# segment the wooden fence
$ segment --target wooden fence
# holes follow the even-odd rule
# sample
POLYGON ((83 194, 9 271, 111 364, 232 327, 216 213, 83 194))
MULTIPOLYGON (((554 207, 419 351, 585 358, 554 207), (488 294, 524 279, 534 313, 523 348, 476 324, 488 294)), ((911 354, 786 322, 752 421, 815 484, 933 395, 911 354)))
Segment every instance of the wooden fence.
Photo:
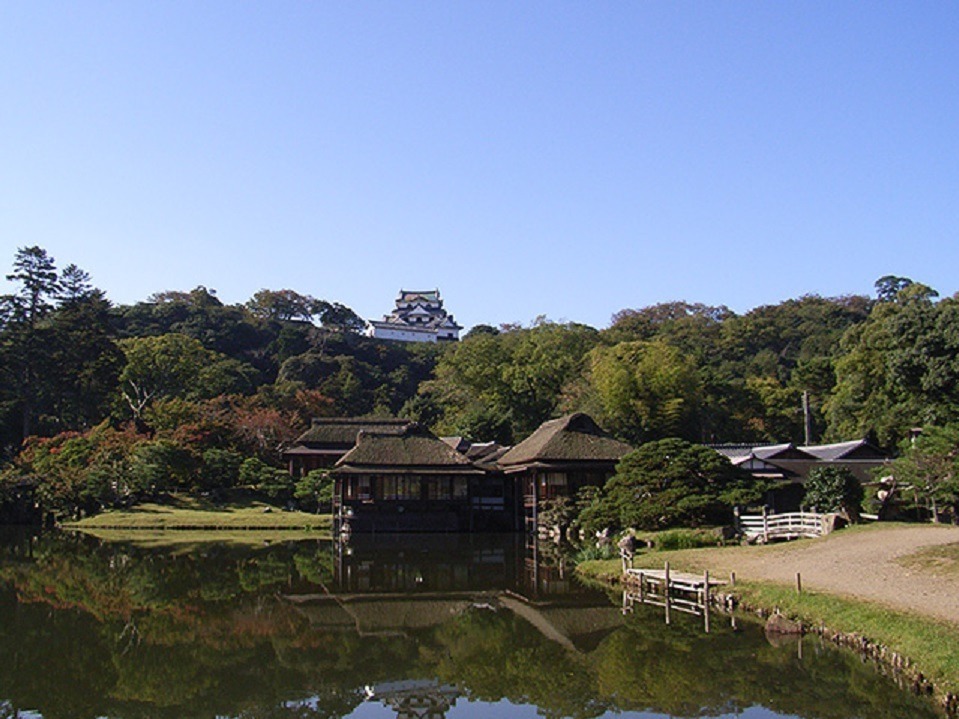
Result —
POLYGON ((775 539, 793 539, 801 537, 819 537, 824 534, 823 521, 823 515, 815 512, 799 512, 779 514, 770 514, 765 511, 760 515, 738 515, 737 520, 737 527, 747 539, 760 540, 765 543, 775 539))

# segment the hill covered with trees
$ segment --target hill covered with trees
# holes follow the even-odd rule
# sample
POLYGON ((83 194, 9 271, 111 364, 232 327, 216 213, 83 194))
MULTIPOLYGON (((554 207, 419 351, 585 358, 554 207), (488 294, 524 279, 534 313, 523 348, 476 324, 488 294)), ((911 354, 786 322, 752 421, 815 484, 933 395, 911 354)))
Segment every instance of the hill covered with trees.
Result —
POLYGON ((670 436, 696 442, 802 442, 804 429, 801 395, 809 393, 816 441, 869 436, 891 449, 915 426, 946 425, 959 419, 959 297, 939 299, 935 290, 902 277, 881 277, 875 298, 855 295, 833 298, 808 295, 745 312, 678 301, 619 311, 606 329, 539 319, 528 326, 476 326, 458 343, 439 345, 393 343, 362 336, 364 321, 345 305, 287 289, 259 291, 245 304, 225 305, 207 288, 157 293, 133 305, 113 305, 86 273, 72 264, 62 268, 39 246, 19 249, 8 276, 16 291, 0 298, 0 445, 4 464, 0 499, 33 485, 47 504, 62 511, 90 510, 171 489, 209 492, 243 483, 270 489, 279 496, 292 495, 292 482, 280 468, 281 451, 317 416, 368 415, 410 417, 442 433, 513 444, 548 418, 573 410, 586 411, 617 436, 636 445, 670 436))

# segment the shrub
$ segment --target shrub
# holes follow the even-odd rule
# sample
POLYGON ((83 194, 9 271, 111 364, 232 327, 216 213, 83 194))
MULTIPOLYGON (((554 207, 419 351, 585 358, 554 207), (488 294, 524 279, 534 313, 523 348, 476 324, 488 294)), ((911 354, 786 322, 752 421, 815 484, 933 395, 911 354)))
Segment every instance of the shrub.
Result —
POLYGON ((840 466, 818 466, 811 471, 805 484, 804 506, 816 507, 819 511, 844 513, 851 521, 858 521, 864 491, 860 482, 848 468, 840 466))
POLYGON ((242 455, 235 451, 226 449, 211 448, 204 451, 202 455, 202 466, 200 474, 200 485, 202 489, 225 489, 235 485, 239 475, 240 467, 243 461, 242 455))
POLYGON ((328 470, 314 469, 301 479, 295 483, 294 496, 300 508, 306 511, 327 512, 332 510, 333 480, 328 470))
POLYGON ((674 529, 657 533, 652 539, 655 549, 663 551, 667 551, 716 546, 721 543, 720 537, 713 531, 704 529, 697 530, 693 529, 674 529))
POLYGON ((239 478, 241 483, 252 487, 264 493, 270 500, 280 502, 288 501, 292 497, 294 488, 293 478, 285 470, 269 466, 261 460, 255 457, 246 459, 240 467, 239 478))
POLYGON ((619 549, 613 544, 596 545, 592 544, 583 547, 577 551, 573 558, 574 563, 578 564, 582 562, 596 560, 606 560, 620 557, 619 549))
POLYGON ((192 485, 196 469, 196 460, 189 451, 168 440, 161 439, 136 445, 132 453, 130 467, 131 488, 136 492, 149 496, 172 489, 188 488, 192 485))

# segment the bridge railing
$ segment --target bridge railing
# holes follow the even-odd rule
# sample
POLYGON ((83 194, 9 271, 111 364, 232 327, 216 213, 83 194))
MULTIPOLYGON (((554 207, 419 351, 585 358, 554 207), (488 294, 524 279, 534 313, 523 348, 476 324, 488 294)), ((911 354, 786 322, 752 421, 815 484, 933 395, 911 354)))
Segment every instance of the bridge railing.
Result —
POLYGON ((739 515, 737 521, 738 530, 748 539, 759 539, 765 543, 775 539, 793 539, 801 537, 819 537, 824 534, 823 515, 815 512, 798 512, 778 514, 770 514, 765 511, 759 515, 739 515))

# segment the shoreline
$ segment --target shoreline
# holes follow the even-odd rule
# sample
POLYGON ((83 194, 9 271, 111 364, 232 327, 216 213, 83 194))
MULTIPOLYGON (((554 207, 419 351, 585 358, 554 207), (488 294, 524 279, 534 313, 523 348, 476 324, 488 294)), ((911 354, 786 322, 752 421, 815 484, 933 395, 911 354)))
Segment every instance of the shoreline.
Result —
POLYGON ((293 531, 332 534, 332 515, 290 511, 262 503, 207 505, 189 499, 176 504, 162 503, 144 503, 128 509, 115 509, 75 521, 58 522, 57 527, 64 530, 95 531, 105 530, 129 532, 156 532, 160 531, 193 532, 264 531, 287 532, 293 531))
MULTIPOLYGON (((948 717, 959 717, 959 649, 949 652, 950 647, 959 648, 959 625, 932 614, 892 607, 852 593, 835 593, 818 587, 808 587, 799 592, 795 586, 738 572, 735 584, 711 593, 711 604, 723 611, 738 610, 767 619, 775 613, 796 622, 803 634, 814 634, 839 646, 851 649, 874 663, 879 672, 889 677, 905 690, 928 697, 948 717), (929 652, 917 658, 908 645, 922 645, 925 638, 929 652)), ((649 569, 666 560, 677 569, 700 571, 710 563, 710 553, 724 552, 722 565, 730 565, 729 553, 741 548, 731 548, 649 552, 635 558, 649 569)), ((576 574, 587 582, 616 587, 623 586, 620 560, 588 560, 575 567, 576 574)), ((795 550, 779 549, 778 558, 795 550)), ((743 564, 749 566, 742 554, 743 564)))

